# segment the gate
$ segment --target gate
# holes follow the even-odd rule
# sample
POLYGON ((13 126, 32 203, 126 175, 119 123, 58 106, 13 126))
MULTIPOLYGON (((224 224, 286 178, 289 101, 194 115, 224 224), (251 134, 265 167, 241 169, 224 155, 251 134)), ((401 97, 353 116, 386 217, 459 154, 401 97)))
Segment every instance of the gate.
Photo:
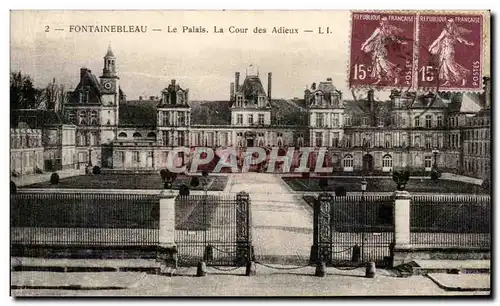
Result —
POLYGON ((394 230, 393 215, 393 200, 391 196, 374 196, 354 195, 338 197, 328 193, 323 193, 318 196, 314 206, 314 243, 311 252, 311 261, 322 262, 331 266, 356 266, 368 262, 374 262, 379 266, 389 266, 391 262, 391 248, 394 230))
POLYGON ((192 266, 201 261, 205 261, 206 265, 221 266, 243 266, 251 257, 252 248, 250 202, 249 195, 243 191, 237 194, 213 195, 200 195, 178 196, 175 204, 176 213, 175 240, 178 250, 179 266, 192 266))

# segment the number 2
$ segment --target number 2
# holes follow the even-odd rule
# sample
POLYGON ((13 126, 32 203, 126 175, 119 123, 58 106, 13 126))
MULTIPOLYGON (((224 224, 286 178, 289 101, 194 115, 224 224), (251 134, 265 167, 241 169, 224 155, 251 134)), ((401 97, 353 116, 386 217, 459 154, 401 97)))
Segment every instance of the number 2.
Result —
POLYGON ((49 25, 45 26, 45 32, 49 32, 49 26, 47 26, 49 25))

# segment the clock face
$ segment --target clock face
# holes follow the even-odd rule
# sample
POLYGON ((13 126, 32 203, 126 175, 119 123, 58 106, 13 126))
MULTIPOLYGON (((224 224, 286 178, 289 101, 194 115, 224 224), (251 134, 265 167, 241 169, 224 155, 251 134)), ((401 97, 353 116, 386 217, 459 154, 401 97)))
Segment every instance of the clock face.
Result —
POLYGON ((108 90, 109 90, 113 87, 112 86, 111 82, 108 82, 104 83, 104 88, 108 90))

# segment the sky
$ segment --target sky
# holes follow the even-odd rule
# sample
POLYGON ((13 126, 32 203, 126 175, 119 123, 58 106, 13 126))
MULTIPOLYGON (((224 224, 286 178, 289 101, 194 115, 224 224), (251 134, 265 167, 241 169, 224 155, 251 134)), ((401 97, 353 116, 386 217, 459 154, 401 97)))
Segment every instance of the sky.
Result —
MULTIPOLYGON (((235 71, 241 71, 240 83, 244 78, 246 69, 251 65, 258 68, 264 87, 267 91, 267 72, 273 72, 272 98, 302 98, 306 86, 331 78, 335 87, 345 93, 343 98, 352 98, 347 86, 350 32, 350 11, 332 11, 107 11, 12 11, 11 16, 11 71, 21 71, 32 76, 37 86, 44 86, 54 78, 71 90, 78 84, 80 67, 90 68, 97 77, 102 73, 103 57, 110 44, 115 55, 122 90, 126 93, 128 99, 136 99, 140 96, 159 96, 162 89, 168 85, 171 79, 176 79, 182 87, 190 89, 190 100, 228 100, 235 71), (147 33, 78 33, 69 31, 71 25, 134 25, 147 26, 147 33), (181 32, 182 26, 203 27, 209 32, 204 34, 184 33, 167 33, 167 27, 176 28, 181 32), (273 34, 268 32, 274 27, 299 28, 299 34, 273 34), (229 26, 249 29, 247 34, 228 33, 229 26), (267 28, 267 34, 254 34, 252 30, 256 27, 267 28), (330 34, 318 34, 319 27, 330 28, 330 34), (226 30, 223 34, 213 33, 214 26, 226 30), (153 32, 152 28, 161 28, 162 32, 153 32), (303 33, 304 29, 311 29, 314 33, 303 33), (53 30, 59 28, 64 31, 53 30)), ((387 99, 389 92, 376 91, 375 97, 380 100, 387 99)))
POLYGON ((104 54, 110 44, 116 57, 118 73, 122 88, 130 99, 136 99, 140 96, 160 96, 160 91, 168 85, 171 79, 177 79, 183 88, 190 88, 190 100, 228 100, 230 83, 234 80, 234 72, 241 71, 241 83, 250 64, 258 71, 264 86, 267 91, 267 72, 273 72, 272 95, 276 98, 303 98, 304 89, 312 83, 332 78, 334 85, 342 91, 347 92, 347 78, 349 27, 349 11, 312 11, 307 13, 287 11, 234 11, 230 12, 216 11, 69 11, 13 11, 11 17, 11 71, 21 71, 32 76, 37 86, 43 86, 54 78, 68 88, 74 88, 78 83, 80 67, 87 67, 98 76, 102 71, 104 54), (148 27, 148 33, 69 33, 69 25, 114 25, 144 25, 148 27), (293 35, 279 34, 255 34, 251 31, 256 27, 265 28, 269 31, 274 27, 298 28, 301 33, 293 35), (166 33, 167 26, 180 28, 184 26, 203 26, 211 33, 205 34, 181 33, 166 33), (334 34, 303 33, 303 29, 311 29, 317 32, 319 26, 329 26, 334 34), (230 26, 249 29, 247 34, 227 33, 230 26), (227 30, 224 34, 212 34, 214 25, 227 30), (152 28, 162 28, 163 32, 153 32, 152 28), (65 31, 55 31, 54 28, 63 28, 65 31), (50 32, 45 32, 47 25, 50 32))

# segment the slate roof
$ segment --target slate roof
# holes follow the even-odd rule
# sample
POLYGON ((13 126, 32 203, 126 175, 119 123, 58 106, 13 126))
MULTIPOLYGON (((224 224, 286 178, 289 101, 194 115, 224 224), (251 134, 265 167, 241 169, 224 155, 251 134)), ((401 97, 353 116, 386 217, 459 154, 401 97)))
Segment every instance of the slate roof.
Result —
POLYGON ((129 100, 125 101, 121 101, 119 107, 119 126, 128 126, 132 125, 141 126, 155 126, 157 122, 157 106, 159 102, 158 100, 129 100))
POLYGON ((84 71, 81 76, 81 80, 73 92, 68 92, 68 103, 79 103, 80 99, 79 93, 81 89, 86 88, 89 90, 89 95, 87 104, 101 104, 101 86, 96 76, 88 69, 82 68, 84 71))
POLYGON ((27 109, 12 109, 10 113, 10 128, 17 128, 19 123, 22 122, 26 123, 31 129, 40 129, 48 125, 60 125, 65 123, 55 111, 51 110, 27 109))
POLYGON ((231 113, 230 109, 231 103, 230 101, 190 101, 191 109, 191 125, 231 125, 231 113))

